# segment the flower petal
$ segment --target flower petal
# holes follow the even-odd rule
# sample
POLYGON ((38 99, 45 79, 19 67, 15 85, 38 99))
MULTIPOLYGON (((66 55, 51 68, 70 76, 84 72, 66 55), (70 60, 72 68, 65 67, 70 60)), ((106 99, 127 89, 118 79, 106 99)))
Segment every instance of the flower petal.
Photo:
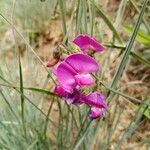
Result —
POLYGON ((75 54, 73 54, 66 58, 65 61, 69 65, 78 73, 84 73, 84 74, 88 73, 97 72, 99 68, 98 63, 97 64, 96 60, 89 56, 85 54, 77 53, 75 54))
POLYGON ((70 93, 72 93, 74 88, 75 88, 76 84, 74 77, 76 74, 75 72, 67 63, 63 62, 57 67, 56 72, 56 76, 60 86, 66 91, 70 93))
POLYGON ((105 49, 101 44, 96 41, 96 39, 87 35, 80 35, 76 37, 73 41, 73 43, 74 43, 78 46, 79 46, 82 51, 83 49, 83 51, 87 49, 91 49, 96 52, 100 52, 105 50, 105 49))
POLYGON ((80 86, 88 85, 92 85, 94 82, 94 81, 91 75, 89 74, 79 74, 75 76, 76 83, 80 86))
POLYGON ((99 108, 103 108, 107 109, 108 107, 106 102, 104 96, 97 92, 93 92, 95 93, 92 93, 88 95, 83 98, 84 103, 90 106, 96 107, 99 108))
POLYGON ((81 100, 84 95, 79 91, 78 91, 76 88, 72 94, 68 94, 68 95, 69 96, 65 97, 65 101, 69 104, 73 104, 77 105, 82 104, 82 101, 81 100))
POLYGON ((55 93, 59 96, 63 97, 67 97, 68 96, 68 92, 67 92, 60 86, 56 86, 54 89, 54 93, 55 93))
POLYGON ((87 49, 89 46, 89 37, 85 35, 78 35, 73 41, 73 43, 77 45, 77 47, 78 45, 80 49, 83 50, 87 49))
POLYGON ((104 116, 106 110, 102 108, 100 108, 92 107, 89 114, 89 117, 93 119, 97 119, 96 118, 104 116))

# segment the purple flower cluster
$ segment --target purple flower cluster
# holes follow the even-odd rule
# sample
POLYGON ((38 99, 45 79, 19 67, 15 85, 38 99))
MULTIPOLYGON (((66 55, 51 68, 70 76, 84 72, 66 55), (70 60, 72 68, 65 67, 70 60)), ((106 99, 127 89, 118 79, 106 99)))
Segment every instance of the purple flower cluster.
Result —
POLYGON ((99 52, 104 51, 105 48, 100 44, 93 38, 87 35, 78 35, 73 41, 73 43, 77 45, 83 53, 75 53, 70 55, 61 62, 59 64, 55 70, 55 75, 58 82, 58 84, 54 89, 54 91, 58 96, 63 97, 66 103, 71 104, 79 105, 81 104, 85 104, 89 106, 91 108, 89 113, 89 117, 93 119, 95 119, 99 117, 102 117, 108 108, 107 104, 103 95, 96 91, 88 94, 86 94, 82 92, 82 88, 85 87, 93 85, 95 82, 91 74, 95 73, 99 70, 99 66, 95 59, 88 55, 87 54, 89 51, 94 52, 99 52))

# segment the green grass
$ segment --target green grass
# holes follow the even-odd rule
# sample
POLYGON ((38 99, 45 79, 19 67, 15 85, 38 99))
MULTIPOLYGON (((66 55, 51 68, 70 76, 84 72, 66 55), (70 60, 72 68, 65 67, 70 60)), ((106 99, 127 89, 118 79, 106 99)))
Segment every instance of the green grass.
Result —
MULTIPOLYGON (((86 150, 91 149, 99 149, 106 150, 113 146, 116 149, 120 149, 132 135, 140 125, 143 118, 149 119, 149 92, 144 97, 144 101, 141 100, 121 91, 121 87, 119 83, 123 74, 127 72, 124 69, 128 64, 131 59, 135 59, 144 67, 148 66, 149 60, 142 54, 137 54, 135 50, 134 44, 141 34, 140 30, 140 24, 144 22, 145 36, 149 33, 148 21, 146 17, 147 15, 148 0, 143 1, 141 8, 132 0, 132 4, 136 8, 138 17, 137 22, 135 18, 134 28, 130 29, 130 38, 127 44, 120 35, 119 30, 124 27, 123 21, 123 17, 129 2, 125 0, 120 2, 114 23, 106 12, 98 3, 96 0, 80 0, 76 1, 60 0, 56 1, 46 0, 43 2, 26 0, 28 1, 12 0, 0 1, 1 8, 0 12, 1 36, 2 39, 8 29, 13 30, 14 45, 9 46, 9 43, 5 42, 1 39, 0 46, 3 50, 0 53, 0 107, 0 149, 5 150, 9 149, 14 150, 41 150, 56 149, 60 150, 71 149, 75 150, 80 149, 86 150), (43 62, 36 51, 34 37, 35 33, 42 34, 45 29, 45 23, 50 21, 56 17, 61 21, 63 37, 63 44, 69 47, 71 39, 76 35, 82 33, 93 35, 107 46, 107 51, 103 54, 95 56, 101 63, 101 72, 96 75, 97 85, 98 91, 102 91, 105 95, 109 104, 109 109, 104 118, 91 121, 88 117, 89 108, 85 106, 66 105, 63 100, 53 93, 48 84, 55 85, 55 81, 51 71, 46 68, 45 62, 43 62), (133 117, 127 122, 126 126, 117 139, 117 142, 114 143, 114 137, 126 111, 127 107, 119 104, 123 102, 131 106, 127 109, 133 109, 135 113, 133 117), (109 59, 113 53, 118 53, 117 59, 114 62, 117 69, 113 68, 113 76, 110 83, 105 81, 105 75, 107 72, 110 64, 109 59), (102 22, 112 36, 112 39, 108 41, 103 32, 102 28, 102 22), (26 45, 23 58, 19 53, 18 45, 23 41, 26 45), (20 26, 21 30, 17 27, 20 26)), ((150 144, 149 139, 143 139, 138 144, 150 144)), ((147 40, 144 35, 142 41, 147 40)), ((133 148, 138 148, 138 146, 133 148)))

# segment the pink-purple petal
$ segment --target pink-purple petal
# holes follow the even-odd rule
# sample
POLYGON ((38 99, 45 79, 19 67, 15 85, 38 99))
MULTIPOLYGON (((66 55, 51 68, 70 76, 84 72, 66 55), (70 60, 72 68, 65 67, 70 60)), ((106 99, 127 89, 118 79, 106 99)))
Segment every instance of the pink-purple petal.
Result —
POLYGON ((80 74, 80 73, 83 74, 81 73, 85 74, 88 73, 97 72, 99 68, 98 63, 97 64, 96 60, 89 56, 85 54, 77 53, 75 54, 73 54, 66 58, 65 61, 65 62, 73 68, 76 72, 80 74))
POLYGON ((80 35, 76 37, 73 41, 73 43, 77 45, 77 47, 78 45, 80 49, 83 50, 87 49, 89 46, 89 38, 87 36, 83 35, 80 35))
POLYGON ((75 76, 76 83, 80 86, 89 85, 90 85, 94 84, 94 80, 90 74, 79 74, 75 76))
POLYGON ((82 104, 82 97, 84 97, 83 92, 82 94, 79 90, 75 89, 72 94, 68 94, 67 98, 66 96, 65 99, 66 103, 71 104, 73 104, 77 105, 82 104))
POLYGON ((78 46, 79 46, 82 51, 87 50, 85 49, 90 49, 94 51, 95 52, 100 52, 105 50, 104 46, 102 46, 98 41, 97 43, 96 39, 87 35, 79 35, 73 40, 73 44, 74 43, 78 46))
POLYGON ((91 107, 90 114, 89 112, 89 116, 91 119, 95 119, 100 117, 100 118, 104 116, 106 110, 102 108, 91 107))
POLYGON ((105 48, 93 38, 89 38, 89 49, 90 47, 93 51, 97 52, 100 52, 105 50, 105 48))
POLYGON ((108 108, 107 104, 103 95, 97 92, 93 92, 95 93, 91 93, 84 97, 83 99, 84 103, 90 106, 99 108, 103 108, 107 109, 108 108))
POLYGON ((58 81, 60 86, 66 91, 70 93, 72 93, 74 88, 76 87, 76 83, 74 77, 76 74, 74 71, 67 63, 63 62, 57 67, 56 72, 57 79, 58 81))
POLYGON ((58 96, 62 97, 64 97, 68 96, 68 92, 65 91, 62 87, 58 85, 58 87, 57 85, 54 89, 54 94, 55 92, 58 96))

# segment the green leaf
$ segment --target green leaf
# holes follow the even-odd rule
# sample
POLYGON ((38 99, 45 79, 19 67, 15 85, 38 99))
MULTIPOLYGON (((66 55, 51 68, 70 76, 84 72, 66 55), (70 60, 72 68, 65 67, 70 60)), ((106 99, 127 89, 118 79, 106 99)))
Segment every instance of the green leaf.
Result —
POLYGON ((131 51, 130 54, 136 59, 145 65, 149 67, 150 67, 150 61, 149 61, 142 57, 138 54, 134 52, 131 51))
MULTIPOLYGON (((143 113, 144 116, 147 117, 148 119, 150 119, 150 99, 149 100, 147 100, 144 102, 144 105, 140 109, 141 112, 145 112, 143 113), (145 104, 147 104, 146 106, 145 104), (146 108, 147 107, 147 108, 146 108), (145 110, 146 109, 146 110, 145 110)), ((140 106, 134 104, 135 109, 138 109, 140 106)))
MULTIPOLYGON (((145 46, 149 46, 150 48, 150 35, 147 33, 143 31, 138 31, 136 39, 138 42, 144 44, 145 46)), ((126 26, 125 24, 124 29, 130 37, 130 35, 131 35, 133 31, 133 27, 131 27, 127 25, 126 26)))

